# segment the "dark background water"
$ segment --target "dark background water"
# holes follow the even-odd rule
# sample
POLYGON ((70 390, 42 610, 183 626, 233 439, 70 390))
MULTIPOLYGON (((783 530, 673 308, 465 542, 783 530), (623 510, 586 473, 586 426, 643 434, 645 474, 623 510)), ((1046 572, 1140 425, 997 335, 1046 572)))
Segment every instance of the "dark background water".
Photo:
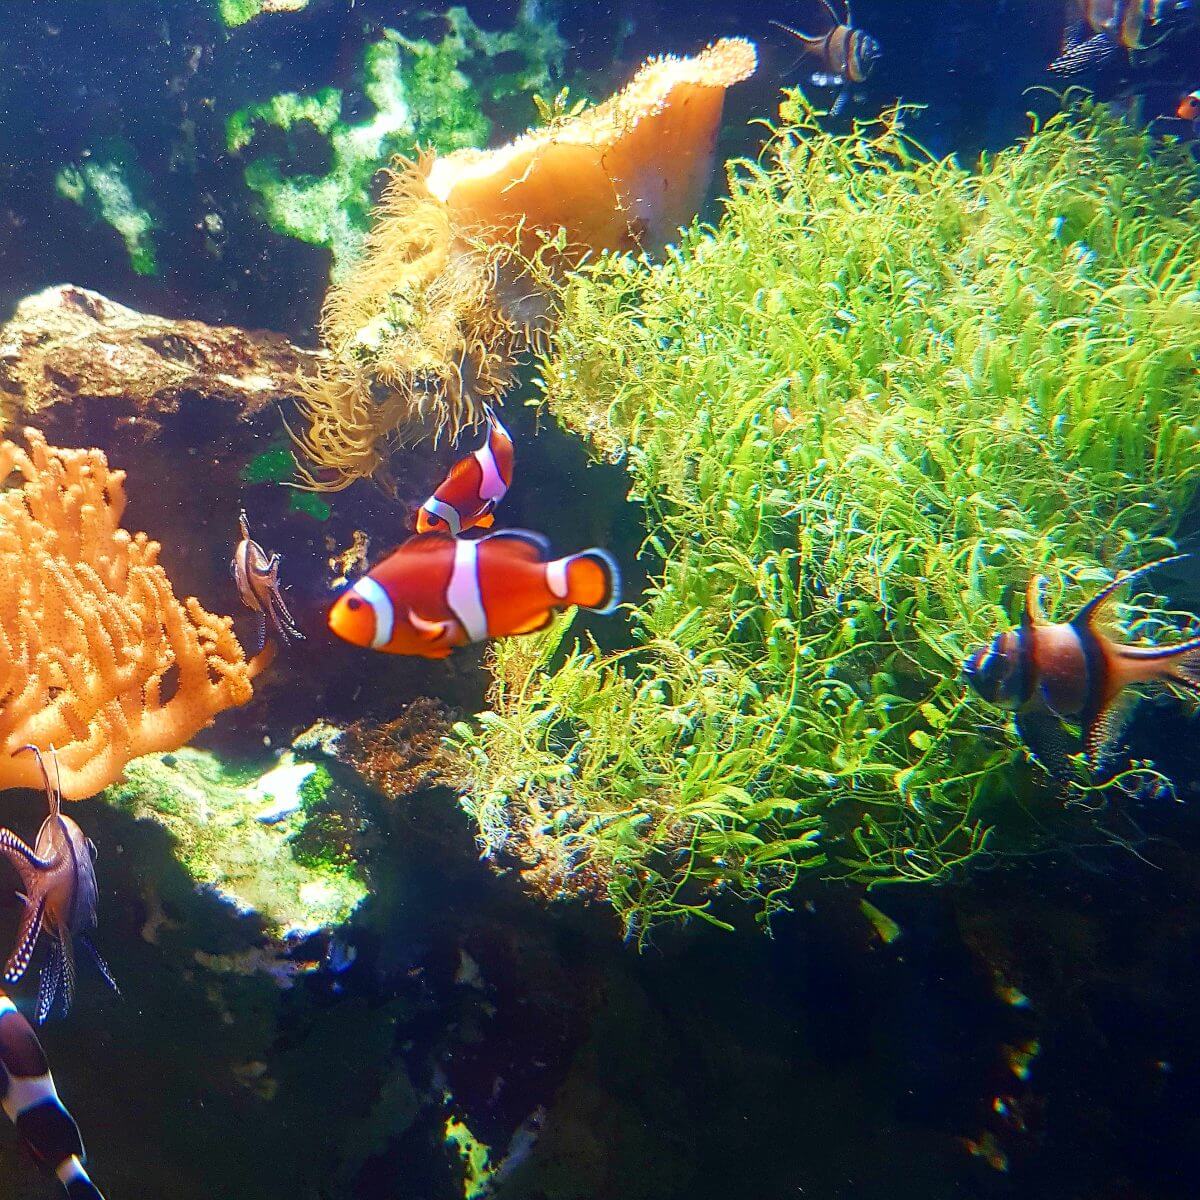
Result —
MULTIPOLYGON (((255 922, 189 890, 163 838, 91 803, 83 811, 99 845, 106 893, 102 942, 128 997, 117 1003, 89 981, 71 1021, 47 1031, 47 1045, 111 1197, 439 1199, 462 1194, 460 1169, 441 1141, 442 1111, 411 1098, 445 1084, 476 1133, 500 1146, 539 1104, 551 1114, 534 1160, 503 1189, 503 1197, 872 1200, 1032 1197, 1060 1200, 1184 1200, 1200 1190, 1200 1072, 1194 1026, 1200 980, 1196 727, 1171 709, 1148 711, 1132 738, 1175 776, 1183 803, 1132 797, 1104 820, 1120 837, 996 866, 950 889, 895 891, 872 897, 903 929, 890 946, 879 940, 848 887, 812 888, 765 938, 749 927, 732 936, 696 929, 663 932, 639 958, 602 911, 541 907, 477 862, 467 825, 445 791, 377 809, 376 894, 344 935, 360 952, 344 977, 316 972, 287 993, 253 980, 216 1003, 188 956, 252 946, 255 922), (185 928, 169 953, 144 937, 150 885, 185 928), (262 1060, 279 1086, 272 1099, 247 1088, 231 1101, 227 1074, 262 1060), (990 1131, 1005 1171, 968 1152, 990 1131), (480 967, 481 986, 456 980, 465 950, 480 967), (1022 1046, 1031 1056, 1027 1079, 1012 1070, 1022 1046)), ((420 8, 375 0, 317 0, 301 15, 268 17, 227 35, 202 0, 10 0, 0 5, 0 318, 26 293, 67 280, 156 313, 273 328, 310 342, 328 272, 328 253, 270 232, 223 141, 226 114, 282 90, 355 85, 362 48, 387 24, 412 34, 437 27, 420 8), (114 135, 132 145, 159 225, 160 276, 136 277, 115 234, 54 194, 56 170, 114 135), (226 231, 214 244, 202 221, 215 211, 226 231)), ((1062 6, 1045 0, 862 0, 854 15, 882 41, 887 55, 857 114, 897 97, 925 106, 910 127, 931 149, 964 157, 1009 144, 1022 131, 1062 32, 1062 6)), ((724 151, 754 153, 749 117, 772 115, 779 90, 811 69, 770 19, 815 26, 816 5, 613 1, 562 5, 560 28, 571 45, 566 76, 619 83, 647 53, 692 50, 722 33, 755 37, 763 57, 758 77, 730 93, 724 151)), ((538 478, 512 497, 521 519, 609 523, 622 500, 619 474, 581 474, 578 450, 522 421, 520 432, 538 478)), ((1163 107, 1181 84, 1200 86, 1200 46, 1193 35, 1137 77, 1163 107)), ((6 1149, 0 1195, 53 1195, 6 1149)), ((509 23, 514 5, 471 3, 470 12, 485 27, 509 23)), ((528 123, 531 107, 494 114, 498 136, 528 123)), ((338 703, 350 705, 358 687, 349 655, 338 703)), ((1095 82, 1112 95, 1132 78, 1118 68, 1095 82)))

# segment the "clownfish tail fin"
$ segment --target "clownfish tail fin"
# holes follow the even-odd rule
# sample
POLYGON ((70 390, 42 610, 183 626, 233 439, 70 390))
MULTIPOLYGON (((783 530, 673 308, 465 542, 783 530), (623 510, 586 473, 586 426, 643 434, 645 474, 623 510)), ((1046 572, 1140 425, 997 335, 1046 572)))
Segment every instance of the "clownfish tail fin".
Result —
POLYGON ((603 615, 613 613, 621 602, 621 583, 620 570, 615 560, 605 549, 591 548, 571 556, 565 560, 566 598, 569 603, 593 610, 603 615))

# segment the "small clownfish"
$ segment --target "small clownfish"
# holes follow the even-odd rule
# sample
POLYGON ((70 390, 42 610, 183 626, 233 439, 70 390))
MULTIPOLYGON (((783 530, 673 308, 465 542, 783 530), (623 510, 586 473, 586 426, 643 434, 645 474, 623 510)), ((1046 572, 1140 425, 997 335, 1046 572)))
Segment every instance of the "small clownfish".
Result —
POLYGON ((416 534, 339 596, 329 611, 328 626, 339 637, 353 645, 393 653, 445 659, 455 647, 496 637, 533 632, 548 625, 555 611, 574 605, 608 614, 619 604, 620 577, 616 563, 606 551, 593 548, 551 561, 548 541, 540 534, 507 529, 472 541, 437 533, 416 534))
POLYGON ((1176 110, 1176 116, 1181 119, 1191 121, 1200 121, 1200 89, 1196 89, 1184 96, 1180 101, 1176 110))
POLYGON ((1014 711, 1018 733, 1051 774, 1060 779, 1070 778, 1070 749, 1063 736, 1061 718, 1080 723, 1083 734, 1083 750, 1093 767, 1099 767, 1121 732, 1130 707, 1126 689, 1133 685, 1161 683, 1180 686, 1200 698, 1200 637, 1169 647, 1130 646, 1116 643, 1095 628, 1094 620, 1100 608, 1117 590, 1158 567, 1185 559, 1185 554, 1156 561, 1117 577, 1066 623, 1049 623, 1041 603, 1045 580, 1037 576, 1029 581, 1020 627, 997 635, 988 646, 976 649, 963 663, 964 680, 984 699, 1014 711))
POLYGON ((416 512, 417 533, 447 532, 456 537, 467 529, 491 527, 494 522, 494 511, 511 485, 514 467, 514 445, 511 437, 489 406, 485 406, 487 434, 484 444, 470 455, 458 461, 432 495, 416 512))

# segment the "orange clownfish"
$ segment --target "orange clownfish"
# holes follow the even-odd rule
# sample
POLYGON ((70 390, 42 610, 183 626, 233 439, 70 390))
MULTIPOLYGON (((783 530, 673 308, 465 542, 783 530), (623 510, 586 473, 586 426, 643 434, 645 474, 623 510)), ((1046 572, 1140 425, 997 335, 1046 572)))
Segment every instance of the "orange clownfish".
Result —
POLYGON ((1095 596, 1067 623, 1049 623, 1042 607, 1043 578, 1031 579, 1019 628, 998 634, 989 645, 975 650, 962 665, 965 681, 986 700, 1015 711, 1016 731, 1051 773, 1060 777, 1070 774, 1069 752, 1062 735, 1061 718, 1082 724, 1084 753, 1097 767, 1121 733, 1128 710, 1126 688, 1136 684, 1173 684, 1200 698, 1200 637, 1167 647, 1122 645, 1105 636, 1093 624, 1099 609, 1117 590, 1155 568, 1188 557, 1181 555, 1159 560, 1118 577, 1095 596))
POLYGON ((416 534, 340 595, 330 609, 328 626, 339 637, 353 645, 393 653, 445 659, 453 648, 495 637, 532 632, 546 627, 555 611, 574 605, 608 614, 618 606, 620 580, 617 565, 606 551, 594 548, 551 561, 548 541, 542 535, 521 530, 504 530, 476 540, 456 539, 444 533, 416 534))
POLYGON ((1177 117, 1185 120, 1194 121, 1200 120, 1200 88, 1189 93, 1180 100, 1176 112, 1177 117))
POLYGON ((514 464, 514 446, 510 435, 489 407, 485 406, 488 437, 480 448, 454 465, 445 479, 417 511, 416 528, 418 533, 448 532, 454 537, 471 527, 488 528, 494 523, 494 510, 505 495, 512 481, 514 464))

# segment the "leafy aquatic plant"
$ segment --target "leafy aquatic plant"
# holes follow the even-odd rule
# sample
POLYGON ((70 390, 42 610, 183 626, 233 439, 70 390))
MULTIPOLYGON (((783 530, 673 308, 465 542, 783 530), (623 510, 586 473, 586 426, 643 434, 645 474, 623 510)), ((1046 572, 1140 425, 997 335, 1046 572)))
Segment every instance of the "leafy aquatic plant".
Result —
POLYGON ((658 918, 713 916, 710 898, 721 889, 751 898, 768 915, 804 870, 880 882, 941 880, 991 842, 1025 792, 1034 806, 1061 803, 1023 754, 1002 713, 967 695, 958 677, 965 652, 1015 621, 1028 575, 1046 572, 1065 613, 1115 570, 1139 565, 1169 547, 1200 474, 1200 188, 1189 158, 1091 104, 1054 118, 973 172, 926 156, 892 122, 842 138, 821 133, 799 96, 791 98, 762 162, 735 164, 720 226, 689 229, 661 266, 613 256, 579 270, 563 290, 561 323, 543 370, 544 405, 599 454, 624 463, 647 519, 651 582, 630 609, 636 647, 608 655, 578 638, 562 653, 566 621, 540 637, 496 645, 490 711, 454 732, 466 807, 478 822, 483 847, 524 858, 530 882, 548 893, 601 892, 639 932, 658 918))

